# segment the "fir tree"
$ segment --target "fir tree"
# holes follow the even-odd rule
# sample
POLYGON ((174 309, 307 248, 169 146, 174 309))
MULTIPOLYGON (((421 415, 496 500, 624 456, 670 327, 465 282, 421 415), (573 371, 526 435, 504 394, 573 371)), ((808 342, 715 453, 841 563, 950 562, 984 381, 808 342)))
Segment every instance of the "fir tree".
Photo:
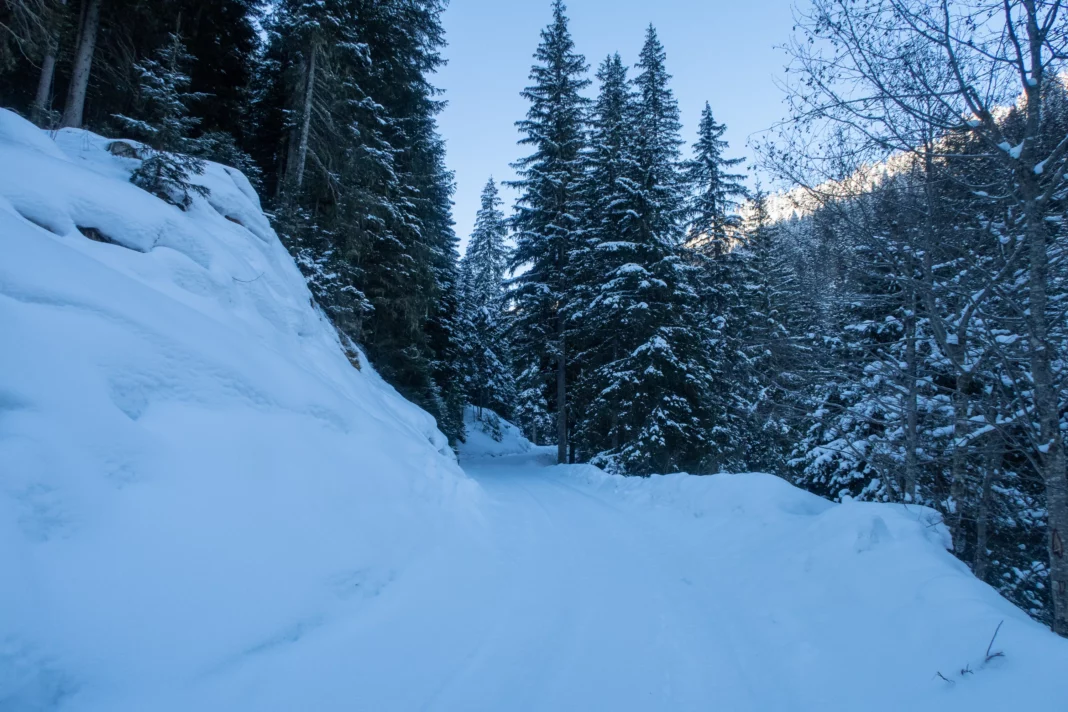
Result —
POLYGON ((467 398, 476 407, 481 418, 483 408, 489 408, 506 417, 510 417, 516 395, 507 340, 508 329, 507 298, 504 287, 505 274, 510 256, 507 244, 507 228, 496 183, 491 178, 484 188, 474 230, 461 266, 464 325, 467 329, 467 398))
POLYGON ((192 204, 192 194, 207 195, 208 189, 191 181, 191 175, 201 175, 204 171, 204 161, 190 154, 198 149, 196 142, 190 139, 190 133, 199 123, 199 119, 189 115, 189 103, 201 96, 186 91, 191 81, 182 69, 192 60, 179 34, 171 33, 168 43, 158 51, 155 59, 146 59, 134 65, 140 77, 140 119, 121 115, 116 116, 125 126, 152 149, 131 176, 131 182, 162 199, 185 210, 192 204))
POLYGON ((693 194, 686 209, 687 219, 687 236, 690 244, 713 254, 723 254, 729 250, 732 239, 736 237, 742 221, 735 211, 747 194, 740 174, 731 173, 730 169, 743 163, 744 159, 739 158, 727 159, 723 154, 730 146, 723 138, 727 126, 715 122, 710 105, 706 102, 699 122, 698 137, 693 147, 694 157, 685 165, 685 179, 693 194))
POLYGON ((706 102, 700 119, 697 140, 693 147, 693 157, 684 164, 682 173, 688 195, 683 210, 688 258, 694 270, 694 280, 708 328, 712 334, 705 357, 705 362, 715 381, 707 406, 714 413, 715 427, 711 433, 716 452, 715 459, 719 467, 744 467, 749 437, 746 415, 751 403, 743 393, 752 376, 744 367, 739 338, 747 315, 740 291, 742 267, 734 248, 739 242, 741 221, 735 210, 746 192, 740 181, 742 176, 729 171, 743 159, 726 159, 723 154, 729 146, 722 137, 727 127, 715 122, 710 107, 706 102))
POLYGON ((462 264, 464 276, 463 287, 465 300, 476 309, 489 308, 502 309, 505 296, 505 280, 508 264, 511 256, 507 242, 508 230, 505 217, 500 208, 503 204, 495 181, 490 177, 481 194, 481 204, 462 264))
POLYGON ((279 149, 267 142, 259 151, 281 166, 268 183, 280 197, 279 227, 292 251, 300 256, 310 278, 324 286, 320 299, 340 330, 363 347, 382 376, 404 395, 432 413, 452 441, 462 438, 464 391, 457 241, 451 216, 452 175, 444 166, 444 147, 434 119, 443 105, 428 77, 442 62, 441 0, 389 0, 373 3, 345 0, 310 3, 288 0, 280 4, 269 22, 270 41, 265 64, 274 78, 260 86, 258 111, 279 149))
MULTIPOLYGON (((520 179, 512 184, 520 190, 514 220, 516 248, 511 265, 525 268, 515 279, 516 325, 516 355, 522 371, 532 379, 523 392, 550 404, 556 413, 556 438, 560 462, 568 460, 569 413, 568 406, 569 348, 567 344, 564 305, 568 288, 566 279, 568 259, 580 229, 582 154, 587 101, 579 92, 590 83, 584 76, 587 69, 584 57, 575 51, 562 0, 553 0, 553 21, 543 30, 530 77, 533 83, 522 94, 531 104, 526 119, 516 123, 524 137, 519 143, 533 148, 533 153, 515 164, 520 179)), ((524 407, 533 409, 533 402, 524 407)))
POLYGON ((794 430, 793 401, 803 383, 802 369, 809 350, 806 343, 812 316, 808 310, 780 226, 769 216, 768 195, 758 186, 748 207, 748 216, 743 226, 744 242, 738 249, 737 265, 741 270, 738 276, 741 323, 737 333, 740 363, 732 380, 733 400, 746 416, 745 440, 739 443, 738 456, 750 471, 785 472, 787 454, 798 435, 794 430))
POLYGON ((604 59, 598 70, 599 92, 591 114, 589 146, 585 156, 583 231, 573 249, 569 266, 568 335, 575 351, 573 359, 583 373, 574 390, 576 417, 575 436, 584 458, 617 451, 626 436, 619 417, 626 404, 619 401, 623 391, 607 389, 613 380, 611 368, 632 345, 625 325, 634 303, 616 298, 617 272, 630 264, 641 236, 637 210, 639 167, 635 156, 637 105, 622 61, 617 53, 604 59))
POLYGON ((601 257, 590 262, 601 264, 601 274, 595 276, 596 296, 578 318, 591 326, 606 320, 618 333, 619 338, 594 344, 584 355, 585 392, 595 395, 590 414, 601 422, 582 428, 587 441, 597 450, 594 461, 630 474, 645 474, 699 467, 705 458, 704 442, 711 426, 703 405, 711 382, 702 360, 707 334, 696 314, 697 296, 691 285, 689 271, 681 257, 681 214, 684 198, 678 163, 680 145, 678 108, 671 90, 665 64, 666 54, 651 26, 641 54, 633 101, 624 87, 620 62, 613 59, 602 66, 603 86, 594 130, 600 145, 594 145, 591 177, 605 172, 606 162, 597 158, 598 152, 609 157, 621 174, 603 190, 619 198, 603 206, 608 220, 599 222, 590 252, 601 257), (633 141, 633 153, 612 143, 633 141), (632 124, 634 134, 623 133, 624 124, 632 124))

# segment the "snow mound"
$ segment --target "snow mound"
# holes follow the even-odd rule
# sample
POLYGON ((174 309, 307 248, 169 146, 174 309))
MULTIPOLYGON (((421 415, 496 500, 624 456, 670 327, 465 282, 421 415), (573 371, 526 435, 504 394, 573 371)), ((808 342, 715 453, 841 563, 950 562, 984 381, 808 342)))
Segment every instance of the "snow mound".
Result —
MULTIPOLYGON (((546 476, 616 505, 629 516, 642 519, 647 536, 692 543, 711 576, 688 575, 688 585, 701 586, 713 619, 730 618, 730 624, 721 623, 735 648, 730 655, 743 668, 757 671, 778 700, 766 709, 958 710, 1038 709, 1068 695, 1068 642, 1055 636, 978 579, 948 550, 952 542, 938 512, 924 507, 858 502, 832 503, 797 488, 778 477, 757 473, 696 476, 677 474, 640 478, 609 475, 592 466, 553 466, 546 476)), ((764 708, 749 702, 724 700, 729 709, 764 708)))
POLYGON ((465 459, 517 455, 529 452, 536 447, 524 437, 520 429, 510 422, 502 418, 490 409, 467 406, 464 413, 465 433, 465 442, 459 446, 460 458, 465 459))
MULTIPOLYGON (((240 172, 211 162, 198 180, 212 191, 184 213, 127 182, 137 160, 112 154, 108 138, 69 129, 50 137, 12 113, 0 109, 0 424, 0 690, 0 710, 163 709, 174 692, 196 680, 219 679, 266 655, 291 655, 324 624, 355 615, 445 530, 470 519, 479 497, 431 417, 397 395, 354 350, 351 363, 331 326, 314 307, 303 279, 261 211, 255 192, 240 172)), ((289 667, 296 688, 302 669, 289 667)))

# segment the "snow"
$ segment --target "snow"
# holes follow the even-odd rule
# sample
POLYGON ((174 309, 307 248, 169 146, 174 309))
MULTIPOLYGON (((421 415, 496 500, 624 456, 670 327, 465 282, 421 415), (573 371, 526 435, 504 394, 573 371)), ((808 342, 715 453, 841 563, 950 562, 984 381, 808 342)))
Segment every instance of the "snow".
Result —
POLYGON ((998 148, 1008 154, 1013 160, 1018 160, 1022 154, 1024 146, 1023 142, 1014 146, 1005 141, 998 144, 998 148))
POLYGON ((465 468, 488 492, 487 524, 495 544, 477 569, 463 575, 481 582, 462 602, 440 593, 440 616, 420 611, 429 619, 460 616, 468 623, 452 636, 456 665, 426 665, 434 697, 413 696, 395 709, 532 710, 556 709, 681 710, 917 710, 1032 709, 1068 694, 1068 683, 1058 671, 1068 660, 1068 646, 981 583, 946 550, 950 537, 932 509, 854 502, 837 505, 801 491, 777 477, 763 474, 629 478, 608 475, 591 466, 552 466, 553 448, 537 448, 511 457, 460 458, 465 468), (1000 621, 1005 621, 991 650, 1005 655, 986 661, 987 645, 1000 621))
POLYGON ((185 213, 127 185, 130 160, 113 157, 100 137, 68 130, 52 140, 9 113, 0 114, 0 330, 8 347, 0 350, 0 605, 0 710, 70 712, 364 710, 840 710, 944 712, 1041 708, 1068 696, 1068 642, 1057 638, 981 583, 946 550, 950 539, 934 512, 923 507, 824 501, 768 474, 618 478, 590 466, 553 466, 554 448, 536 447, 504 420, 496 440, 467 411, 468 435, 457 462, 428 415, 399 398, 361 357, 359 371, 350 364, 240 174, 211 163, 203 179, 213 192, 185 213))
MULTIPOLYGON (((0 395, 0 639, 0 710, 157 709, 194 680, 228 680, 279 648, 299 656, 309 631, 352 616, 443 531, 471 521, 479 490, 463 473, 430 416, 402 399, 363 360, 361 371, 349 364, 330 325, 314 310, 302 278, 260 211, 248 182, 238 172, 210 163, 202 181, 213 191, 184 214, 126 182, 133 160, 111 156, 102 137, 68 129, 53 140, 10 112, 0 111, 0 395), (112 242, 88 240, 78 228, 112 242)), ((296 667, 286 679, 296 690, 308 672, 296 667)))
POLYGON ((478 409, 469 405, 464 412, 465 432, 465 441, 458 448, 461 459, 492 457, 529 453, 534 447, 515 425, 501 418, 489 408, 478 409), (494 437, 493 428, 486 423, 499 422, 499 432, 494 437))

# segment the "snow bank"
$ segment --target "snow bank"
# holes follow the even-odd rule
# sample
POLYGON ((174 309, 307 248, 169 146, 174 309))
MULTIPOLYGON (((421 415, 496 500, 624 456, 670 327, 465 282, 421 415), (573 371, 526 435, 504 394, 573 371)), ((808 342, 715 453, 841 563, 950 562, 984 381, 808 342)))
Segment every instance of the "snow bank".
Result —
POLYGON ((796 488, 779 477, 759 473, 694 476, 681 474, 636 478, 609 475, 592 466, 556 466, 550 476, 623 507, 641 518, 658 511, 643 530, 650 538, 670 534, 675 541, 690 541, 720 581, 707 583, 710 615, 732 618, 741 657, 751 651, 751 667, 760 669, 761 683, 785 691, 781 709, 938 710, 1040 709, 1068 695, 1068 643, 1038 624, 977 578, 947 550, 952 541, 937 512, 923 507, 855 502, 836 504, 796 488), (986 651, 997 629, 991 652, 1004 654, 987 659, 986 651))
POLYGON ((529 440, 525 438, 519 428, 489 409, 483 408, 480 414, 479 409, 469 405, 464 412, 465 434, 465 441, 459 448, 460 459, 469 459, 517 455, 529 452, 535 447, 529 440))
MULTIPOLYGON (((137 160, 111 155, 108 140, 82 130, 46 135, 8 111, 0 114, 0 501, 0 709, 163 709, 176 691, 196 680, 227 675, 263 655, 290 655, 323 624, 354 614, 443 530, 472 519, 478 488, 464 476, 431 416, 400 398, 359 356, 359 371, 347 360, 334 331, 315 309, 300 274, 263 215, 254 191, 240 172, 210 162, 200 181, 212 191, 184 213, 127 182, 137 160)), ((300 667, 291 667, 294 687, 300 688, 300 667)))

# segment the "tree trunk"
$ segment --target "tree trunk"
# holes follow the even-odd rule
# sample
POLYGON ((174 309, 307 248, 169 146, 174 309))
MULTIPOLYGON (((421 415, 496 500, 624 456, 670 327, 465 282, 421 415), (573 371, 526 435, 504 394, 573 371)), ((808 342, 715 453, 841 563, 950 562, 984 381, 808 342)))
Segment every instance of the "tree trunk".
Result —
POLYGON ((906 365, 907 391, 906 395, 905 472, 903 487, 903 497, 906 502, 915 502, 917 497, 918 463, 918 374, 916 339, 916 317, 917 303, 915 292, 911 292, 910 313, 906 321, 906 365))
POLYGON ((1049 536, 1048 542, 1051 566, 1050 580, 1054 607, 1054 621, 1053 630, 1061 636, 1068 637, 1068 561, 1065 557, 1065 538, 1068 534, 1068 485, 1065 481, 1065 458, 1063 446, 1051 452, 1045 464, 1046 474, 1050 479, 1046 484, 1049 536), (1056 476, 1058 470, 1060 475, 1056 476))
POLYGON ((951 520, 951 532, 953 540, 954 553, 962 559, 966 549, 966 538, 964 534, 964 501, 967 490, 965 479, 967 462, 966 439, 969 434, 967 412, 968 398, 967 393, 971 386, 972 376, 968 371, 960 371, 957 376, 955 390, 952 396, 954 423, 953 436, 954 441, 951 459, 951 497, 954 507, 951 520))
MULTIPOLYGON (((621 442, 619 422, 619 413, 613 409, 609 414, 610 430, 611 435, 610 446, 613 453, 618 453, 621 442)), ((619 358, 619 344, 615 343, 612 350, 612 362, 617 362, 619 358)))
POLYGON ((993 487, 998 478, 1002 466, 1004 453, 1001 437, 991 437, 987 447, 987 453, 980 500, 977 516, 976 548, 974 560, 974 575, 981 580, 985 580, 989 563, 989 557, 987 553, 989 538, 989 527, 991 511, 993 487))
POLYGON ((31 112, 31 118, 36 125, 42 126, 44 119, 51 105, 50 97, 52 89, 56 59, 56 55, 54 45, 50 45, 49 49, 43 59, 37 88, 31 112))
MULTIPOLYGON (((42 61, 38 84, 31 112, 31 118, 38 126, 42 126, 44 118, 51 107, 51 95, 54 79, 56 60, 58 48, 58 32, 54 28, 48 43, 48 48, 42 61)), ((66 6, 66 0, 60 0, 61 5, 66 6)))
POLYGON ((309 142, 312 109, 314 101, 314 92, 317 57, 318 52, 316 45, 312 42, 305 65, 304 93, 302 113, 302 120, 297 148, 294 185, 298 189, 302 188, 309 142))
POLYGON ((557 341, 558 350, 557 359, 557 427, 558 449, 558 462, 565 465, 568 460, 568 429, 566 375, 566 364, 564 326, 564 315, 558 313, 556 317, 557 341))
POLYGON ((1038 188, 1034 183, 1033 170, 1022 170, 1018 173, 1027 231, 1029 264, 1028 285, 1028 306, 1030 367, 1034 390, 1035 416, 1038 422, 1040 443, 1037 454, 1045 489, 1048 518, 1048 551, 1050 563, 1049 581, 1054 610, 1053 631, 1068 638, 1068 560, 1065 556, 1065 539, 1068 535, 1068 480, 1063 436, 1060 431, 1059 397, 1052 367, 1053 356, 1048 334, 1048 232, 1037 204, 1038 188))
POLYGON ((87 4, 83 6, 83 19, 81 24, 64 112, 61 121, 61 127, 82 128, 85 102, 100 22, 102 0, 84 0, 87 4))

